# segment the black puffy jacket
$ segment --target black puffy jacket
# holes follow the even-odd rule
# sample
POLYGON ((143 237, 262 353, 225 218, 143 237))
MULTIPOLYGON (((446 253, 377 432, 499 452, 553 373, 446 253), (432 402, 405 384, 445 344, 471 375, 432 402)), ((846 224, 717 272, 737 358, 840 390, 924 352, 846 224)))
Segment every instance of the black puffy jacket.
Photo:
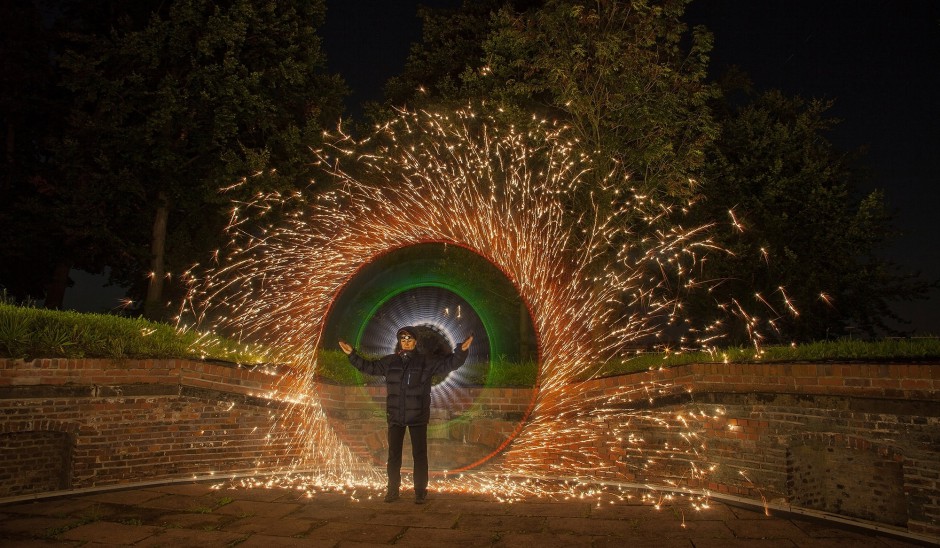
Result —
POLYGON ((433 375, 444 376, 460 367, 466 360, 468 353, 458 346, 451 354, 441 357, 427 354, 419 350, 392 354, 373 361, 364 358, 354 351, 348 356, 351 364, 360 371, 366 374, 385 377, 387 389, 387 417, 390 424, 409 426, 428 425, 430 417, 431 389, 433 375))

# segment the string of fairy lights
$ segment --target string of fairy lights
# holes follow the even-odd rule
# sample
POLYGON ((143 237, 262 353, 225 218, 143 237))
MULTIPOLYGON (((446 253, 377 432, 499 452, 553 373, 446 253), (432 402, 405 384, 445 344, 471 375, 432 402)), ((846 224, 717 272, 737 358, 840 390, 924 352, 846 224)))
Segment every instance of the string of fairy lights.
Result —
MULTIPOLYGON (((403 112, 361 142, 339 130, 312 158, 321 173, 310 194, 263 194, 233 207, 228 233, 232 240, 208 265, 185 273, 191 289, 180 313, 180 323, 228 333, 278 350, 271 358, 292 368, 268 397, 303 407, 305 422, 300 428, 275 415, 270 439, 302 447, 304 457, 292 463, 283 481, 298 482, 310 489, 384 487, 384 472, 346 447, 331 426, 315 391, 319 348, 334 348, 335 341, 321 340, 323 324, 337 295, 362 266, 389 251, 428 242, 444 242, 469 249, 502 270, 529 308, 539 347, 539 373, 531 411, 503 450, 472 470, 439 479, 433 488, 488 493, 503 500, 534 495, 628 498, 622 490, 598 489, 598 479, 677 487, 702 483, 714 469, 699 431, 718 411, 691 406, 681 414, 657 412, 649 402, 663 394, 675 394, 675 387, 658 384, 625 385, 595 393, 573 388, 609 360, 629 360, 633 347, 654 339, 665 327, 684 328, 683 348, 711 349, 724 329, 721 321, 694 327, 683 316, 683 295, 703 284, 693 276, 705 256, 722 251, 708 238, 715 225, 690 227, 669 222, 690 204, 672 205, 647 196, 618 197, 602 207, 596 202, 623 186, 628 175, 615 170, 597 182, 592 158, 579 154, 563 125, 536 119, 525 129, 504 125, 470 108, 447 113, 403 112), (570 204, 587 196, 592 206, 575 218, 570 204), (639 431, 662 433, 643 438, 639 431)), ((737 302, 715 304, 743 321, 756 342, 766 322, 737 302)), ((645 494, 656 504, 673 495, 645 494)), ((697 509, 708 503, 702 499, 692 500, 697 509)))

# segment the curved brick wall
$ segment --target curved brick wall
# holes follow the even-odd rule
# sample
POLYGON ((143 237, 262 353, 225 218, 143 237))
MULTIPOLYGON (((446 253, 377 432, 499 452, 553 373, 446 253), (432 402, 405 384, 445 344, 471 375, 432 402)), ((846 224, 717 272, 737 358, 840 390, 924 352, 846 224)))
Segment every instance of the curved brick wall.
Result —
MULTIPOLYGON (((704 364, 571 384, 580 397, 604 396, 644 382, 660 387, 655 400, 630 404, 629 409, 644 407, 668 417, 699 410, 705 418, 689 426, 707 447, 707 461, 719 465, 705 485, 687 485, 862 518, 940 537, 940 365, 786 364, 734 365, 704 364)), ((299 457, 299 447, 265 440, 275 415, 302 411, 269 398, 278 376, 208 363, 171 360, 126 361, 62 360, 0 360, 0 497, 24 493, 222 472, 269 470, 299 457)), ((440 446, 440 460, 460 449, 459 460, 472 459, 505 438, 526 410, 532 391, 502 388, 466 396, 485 403, 462 418, 436 414, 430 447, 440 446)), ((381 463, 385 445, 381 387, 341 387, 322 384, 316 388, 337 432, 356 451, 381 463)), ((598 480, 641 482, 651 480, 627 465, 634 456, 616 441, 616 432, 625 429, 614 414, 593 426, 608 440, 601 455, 611 465, 598 474, 598 480)), ((649 444, 675 441, 680 429, 639 431, 649 444)), ((558 455, 541 455, 547 473, 559 470, 558 455)))
MULTIPOLYGON (((648 407, 666 416, 702 411, 706 417, 686 428, 654 429, 644 432, 650 445, 668 441, 675 447, 683 445, 678 432, 691 429, 707 447, 704 459, 719 466, 706 485, 685 484, 756 499, 764 499, 878 522, 940 537, 940 370, 940 364, 694 364, 665 370, 590 381, 571 387, 588 395, 610 394, 625 383, 657 385, 660 393, 648 407)), ((614 443, 606 458, 619 471, 606 474, 608 479, 641 482, 649 480, 633 468, 618 467, 631 459, 630 453, 617 450, 614 443)), ((624 426, 609 420, 598 427, 611 434, 624 426)))
POLYGON ((249 370, 181 360, 153 360, 129 361, 45 359, 32 361, 0 360, 0 497, 57 489, 84 487, 223 472, 274 469, 278 464, 296 457, 299 448, 265 440, 273 424, 271 412, 290 413, 298 410, 268 398, 274 376, 249 370), (58 451, 59 472, 48 473, 47 461, 53 462, 58 451), (30 458, 34 450, 43 455, 41 459, 30 458))

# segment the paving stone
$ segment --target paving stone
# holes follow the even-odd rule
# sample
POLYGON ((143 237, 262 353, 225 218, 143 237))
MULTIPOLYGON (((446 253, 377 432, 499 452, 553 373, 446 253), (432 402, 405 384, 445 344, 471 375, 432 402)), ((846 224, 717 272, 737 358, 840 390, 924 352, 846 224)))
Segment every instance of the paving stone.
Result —
MULTIPOLYGON (((332 492, 317 492, 299 489, 291 493, 289 492, 284 494, 284 501, 297 502, 306 502, 315 501, 320 504, 326 505, 333 504, 347 504, 352 500, 349 494, 332 492)), ((356 497, 360 500, 366 500, 371 496, 375 499, 381 499, 385 494, 374 491, 370 491, 362 494, 366 496, 356 497)))
MULTIPOLYGON (((807 535, 808 539, 796 542, 814 546, 874 546, 891 547, 923 546, 923 544, 912 539, 882 535, 877 532, 863 529, 857 529, 817 520, 799 520, 793 519, 792 523, 807 535)), ((939 538, 936 544, 940 544, 939 538)))
POLYGON ((299 508, 299 505, 295 503, 280 503, 256 501, 236 500, 235 501, 215 509, 215 513, 245 517, 256 516, 276 519, 281 518, 293 512, 299 508))
POLYGON ((592 548, 624 548, 624 546, 629 546, 629 548, 696 548, 692 539, 685 539, 679 538, 673 539, 651 538, 631 538, 626 542, 624 538, 618 537, 594 537, 592 548))
MULTIPOLYGON (((457 522, 458 515, 454 513, 440 513, 419 511, 392 511, 376 515, 369 523, 388 525, 394 525, 423 528, 446 529, 451 529, 457 522)), ((419 509, 423 509, 423 507, 412 503, 411 506, 419 509)))
POLYGON ((368 542, 363 542, 344 540, 340 540, 338 543, 332 544, 333 548, 384 548, 389 545, 386 543, 382 543, 380 544, 368 542))
POLYGON ((220 530, 250 534, 260 533, 271 536, 284 537, 291 537, 301 535, 308 532, 315 524, 309 520, 286 518, 272 519, 265 517, 258 517, 256 516, 233 521, 224 525, 220 530))
POLYGON ((153 523, 159 525, 165 528, 178 528, 187 529, 210 530, 218 529, 224 523, 232 520, 232 516, 208 513, 174 513, 170 514, 164 514, 153 523))
POLYGON ((630 520, 635 519, 647 519, 651 517, 656 510, 651 506, 647 505, 624 505, 617 504, 611 505, 592 506, 590 512, 590 518, 630 520))
POLYGON ((580 536, 563 534, 541 533, 532 534, 514 533, 510 533, 502 536, 492 545, 497 547, 516 548, 574 548, 591 547, 595 537, 580 536))
POLYGON ((245 488, 228 486, 224 486, 214 492, 224 497, 230 495, 239 500, 270 502, 278 501, 285 502, 296 502, 294 499, 298 498, 294 490, 275 487, 257 487, 245 488))
POLYGON ((550 518, 547 524, 548 532, 556 534, 566 534, 596 536, 608 536, 631 537, 636 536, 640 523, 628 520, 610 520, 579 518, 550 518))
POLYGON ((439 512, 451 512, 463 514, 492 515, 509 515, 509 504, 491 501, 450 499, 432 501, 429 506, 439 512))
MULTIPOLYGON (((303 538, 296 538, 256 534, 249 537, 245 542, 237 544, 238 548, 292 548, 296 547, 315 548, 332 548, 338 544, 333 540, 322 540, 303 538)), ((387 546, 383 544, 375 546, 387 546)))
POLYGON ((403 535, 394 544, 416 548, 439 548, 443 546, 476 547, 491 546, 497 536, 492 532, 483 530, 479 531, 472 531, 441 529, 429 529, 413 527, 407 529, 403 535))
POLYGON ((591 511, 591 503, 575 502, 527 503, 522 504, 507 504, 506 513, 514 515, 539 516, 558 517, 586 517, 590 515, 591 511))
POLYGON ((830 538, 834 539, 857 540, 870 539, 873 535, 864 533, 862 530, 846 527, 840 527, 830 522, 826 522, 821 520, 795 520, 791 521, 808 536, 817 539, 821 539, 830 538))
POLYGON ((492 531, 497 532, 540 532, 545 530, 548 518, 544 517, 524 516, 501 516, 468 514, 460 516, 456 526, 458 530, 492 531))
POLYGON ((4 507, 5 512, 20 514, 41 515, 45 516, 62 517, 77 515, 95 506, 101 505, 95 501, 85 500, 78 498, 64 498, 57 499, 19 503, 4 507))
POLYGON ((156 535, 152 536, 135 545, 140 547, 195 548, 200 548, 230 546, 246 538, 245 534, 214 531, 199 531, 180 529, 167 529, 156 535))
MULTIPOLYGON (((922 542, 916 542, 912 539, 902 539, 894 537, 880 536, 880 535, 875 538, 886 546, 891 547, 901 548, 915 546, 923 546, 922 542)), ((933 543, 939 545, 940 545, 940 538, 934 537, 933 543)))
POLYGON ((734 533, 737 538, 763 539, 782 538, 792 539, 804 543, 808 542, 812 540, 806 533, 791 522, 786 520, 764 520, 737 519, 724 521, 725 523, 734 533))
POLYGON ((288 514, 288 517, 313 521, 345 521, 365 523, 370 521, 379 513, 371 509, 353 505, 348 506, 319 506, 315 504, 307 504, 288 514))
POLYGON ((186 512, 212 512, 226 501, 226 497, 222 496, 214 492, 210 494, 198 496, 190 496, 174 494, 165 494, 164 496, 142 502, 137 506, 148 508, 156 508, 166 510, 172 510, 186 512))
MULTIPOLYGON (((879 540, 874 538, 853 539, 853 540, 830 538, 812 539, 807 542, 793 541, 796 546, 810 546, 813 548, 845 548, 849 547, 854 548, 888 548, 888 546, 879 540)), ((767 542, 775 540, 782 541, 786 539, 767 539, 763 540, 749 539, 741 539, 744 540, 753 540, 756 542, 767 542)))
POLYGON ((336 541, 345 540, 384 544, 390 543, 402 533, 403 528, 398 526, 339 522, 330 522, 311 530, 305 538, 324 540, 332 540, 336 541))
MULTIPOLYGON (((383 491, 379 493, 373 493, 362 496, 357 496, 355 500, 350 500, 347 502, 358 504, 376 505, 383 504, 388 504, 384 502, 385 492, 383 491)), ((400 501, 414 501, 413 497, 409 497, 402 492, 400 501)), ((429 504, 431 499, 427 499, 429 504)))
POLYGON ((14 546, 17 548, 42 548, 53 547, 63 548, 71 546, 88 546, 88 544, 77 541, 68 541, 41 539, 30 539, 26 540, 16 540, 15 543, 8 543, 7 546, 14 546))
MULTIPOLYGON (((694 541, 695 548, 792 548, 800 546, 789 539, 702 539, 696 538, 694 541)), ((803 546, 816 546, 812 544, 803 546)))
POLYGON ((122 507, 112 505, 104 503, 95 503, 85 508, 77 511, 72 514, 75 517, 88 521, 96 521, 107 518, 110 518, 118 512, 122 507))
MULTIPOLYGON (((398 500, 391 503, 387 503, 383 500, 385 495, 383 492, 380 496, 370 497, 365 497, 355 500, 348 499, 342 502, 343 506, 350 506, 354 505, 366 508, 370 508, 382 511, 402 504, 413 503, 413 498, 409 497, 403 492, 398 500)), ((338 505, 340 502, 334 502, 333 505, 338 505)))
POLYGON ((80 526, 70 530, 57 537, 66 540, 72 540, 92 542, 105 542, 115 544, 133 544, 162 531, 159 527, 128 525, 104 521, 99 521, 80 526))
POLYGON ((165 493, 148 490, 138 489, 132 490, 112 491, 81 497, 84 500, 122 505, 135 505, 164 496, 165 493))
POLYGON ((166 514, 166 510, 136 506, 124 506, 108 505, 111 510, 105 519, 108 521, 127 524, 156 525, 160 525, 160 518, 166 514))
POLYGON ((693 521, 684 523, 670 516, 670 519, 652 519, 640 522, 636 527, 636 536, 640 537, 668 539, 685 538, 694 538, 697 542, 699 538, 709 539, 714 538, 728 539, 733 538, 734 534, 722 521, 693 521))
POLYGON ((60 518, 41 516, 15 516, 0 521, 0 538, 11 536, 34 537, 45 537, 50 536, 59 531, 63 531, 78 523, 75 518, 60 518))
POLYGON ((321 520, 352 521, 367 522, 373 519, 379 512, 366 507, 353 505, 334 506, 336 505, 322 506, 315 503, 309 503, 303 505, 288 515, 288 517, 300 519, 307 519, 312 521, 321 520))
POLYGON ((297 488, 299 489, 285 489, 278 500, 282 502, 298 502, 302 503, 314 500, 325 500, 325 493, 316 493, 303 489, 297 488))
POLYGON ((713 521, 731 519, 736 519, 737 517, 728 506, 723 504, 712 502, 705 508, 697 510, 689 505, 677 505, 676 510, 683 516, 686 521, 697 520, 713 521))
POLYGON ((767 509, 761 509, 756 507, 728 505, 728 507, 735 516, 739 519, 752 519, 763 520, 772 519, 778 517, 783 517, 784 515, 773 510, 767 509))
POLYGON ((218 492, 220 489, 211 483, 180 483, 157 486, 146 488, 148 490, 166 494, 183 495, 193 497, 198 497, 207 495, 218 492))
POLYGON ((304 504, 311 503, 316 503, 322 505, 343 505, 364 503, 369 501, 376 502, 381 502, 384 497, 384 491, 380 492, 371 489, 355 490, 351 492, 344 493, 328 491, 324 492, 320 492, 304 489, 282 489, 280 498, 276 499, 277 502, 288 502, 304 504))

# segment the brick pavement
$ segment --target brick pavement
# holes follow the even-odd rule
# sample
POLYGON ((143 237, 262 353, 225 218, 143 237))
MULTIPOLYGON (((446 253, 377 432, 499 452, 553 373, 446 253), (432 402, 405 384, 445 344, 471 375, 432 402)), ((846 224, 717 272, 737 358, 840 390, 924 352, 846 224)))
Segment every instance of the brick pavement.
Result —
POLYGON ((298 490, 257 488, 215 489, 208 483, 187 483, 132 488, 0 504, 0 546, 129 546, 178 548, 228 546, 276 548, 296 546, 341 548, 385 546, 434 547, 482 547, 545 548, 564 547, 747 548, 820 546, 893 547, 923 545, 870 530, 848 528, 839 524, 785 515, 767 516, 759 510, 714 502, 708 511, 685 516, 670 509, 657 510, 648 505, 623 503, 598 505, 583 501, 552 502, 541 499, 503 504, 485 496, 433 493, 426 505, 416 505, 407 497, 388 505, 375 493, 357 500, 343 494, 319 493, 310 498, 298 490))

